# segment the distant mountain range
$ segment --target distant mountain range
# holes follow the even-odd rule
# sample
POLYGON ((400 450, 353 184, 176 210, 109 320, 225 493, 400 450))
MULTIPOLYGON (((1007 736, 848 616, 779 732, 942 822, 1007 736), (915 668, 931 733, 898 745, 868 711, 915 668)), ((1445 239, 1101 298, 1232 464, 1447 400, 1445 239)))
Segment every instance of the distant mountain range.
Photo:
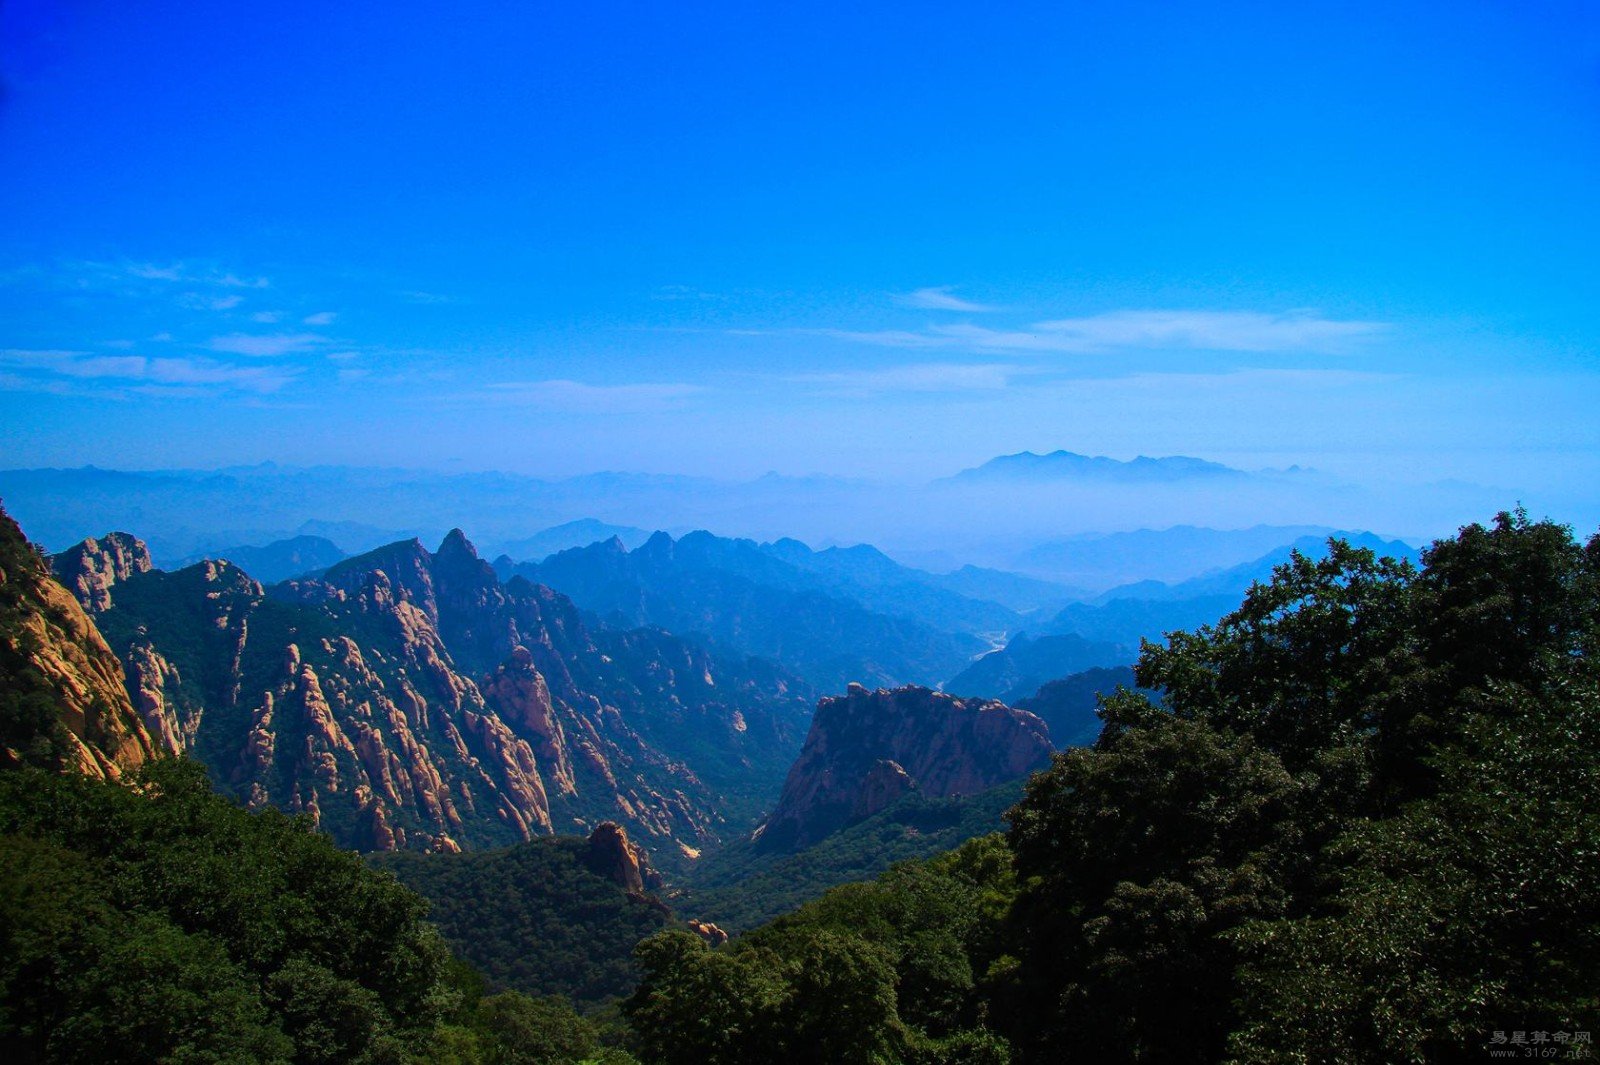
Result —
MULTIPOLYGON (((30 536, 57 551, 112 527, 137 530, 165 569, 195 556, 307 535, 324 537, 351 554, 414 535, 434 544, 453 526, 470 528, 488 556, 538 562, 551 553, 618 535, 631 550, 647 530, 706 530, 768 543, 790 536, 814 546, 871 543, 899 562, 946 573, 966 566, 1017 573, 1093 592, 1143 577, 1171 581, 1250 559, 1277 544, 1262 544, 1227 558, 1196 558, 1194 568, 1178 570, 1184 550, 1141 557, 1175 564, 1161 571, 1131 572, 1103 564, 1115 545, 1100 554, 1076 539, 1120 529, 1247 529, 1270 513, 1276 525, 1303 529, 1376 528, 1442 535, 1462 517, 1505 506, 1512 493, 1466 484, 1367 486, 1337 483, 1326 475, 1304 469, 1248 470, 1200 457, 1177 455, 1121 459, 1060 451, 1002 456, 926 483, 770 475, 746 480, 656 474, 596 473, 555 479, 496 472, 456 473, 377 468, 252 466, 213 470, 118 471, 92 468, 0 470, 0 497, 30 536), (1034 548, 1069 541, 1064 558, 1034 548)), ((1035 594, 1032 601, 951 587, 1022 611, 1047 605, 1035 594)), ((1522 494, 1531 509, 1563 504, 1522 494)), ((1556 516, 1577 521, 1586 515, 1562 512, 1556 516)))
MULTIPOLYGON (((1285 563, 1294 551, 1312 558, 1327 557, 1328 536, 1310 534, 1273 549, 1248 562, 1172 584, 1156 581, 1142 581, 1111 589, 1090 602, 1069 604, 1039 631, 1076 635, 1084 639, 1137 647, 1140 639, 1160 640, 1164 633, 1210 623, 1239 605, 1252 583, 1269 579, 1275 566, 1285 563)), ((1357 547, 1373 550, 1377 555, 1418 561, 1421 551, 1407 543, 1358 532, 1333 534, 1357 547)))
POLYGON ((264 583, 272 583, 325 570, 348 557, 345 551, 332 541, 321 536, 301 535, 258 547, 245 545, 203 552, 180 561, 170 568, 179 569, 210 559, 231 561, 264 583))
POLYGON ((698 635, 722 646, 775 661, 825 691, 839 691, 852 681, 889 686, 907 683, 938 684, 992 645, 979 631, 1000 635, 1019 626, 1020 616, 1001 605, 963 597, 865 547, 814 552, 793 539, 765 545, 695 532, 676 540, 660 532, 631 552, 618 539, 558 553, 540 563, 501 564, 501 577, 520 576, 559 590, 610 625, 655 625, 673 632, 698 635))
POLYGON ((1241 529, 1216 529, 1179 525, 1165 528, 1082 535, 1045 541, 1016 552, 1008 561, 1010 568, 1045 580, 1104 589, 1141 580, 1176 581, 1255 560, 1267 552, 1307 537, 1324 537, 1338 533, 1336 529, 1323 526, 1258 525, 1241 529))
POLYGON ((1021 633, 1004 647, 980 658, 943 685, 944 690, 958 696, 975 696, 998 699, 1011 705, 1034 694, 1046 682, 1092 669, 1130 665, 1138 657, 1137 643, 1132 645, 1090 640, 1074 633, 1034 637, 1021 633))
POLYGON ((650 536, 649 531, 635 527, 611 524, 591 518, 585 518, 563 523, 541 531, 532 536, 491 545, 491 551, 511 562, 540 561, 555 553, 615 538, 631 549, 643 544, 650 536))
POLYGON ((1252 476, 1245 471, 1197 458, 1178 456, 1155 458, 1140 456, 1126 461, 1059 450, 1045 455, 1027 451, 995 458, 980 466, 957 473, 950 481, 969 484, 1025 481, 1038 482, 1088 480, 1141 485, 1195 480, 1222 481, 1241 479, 1252 476))

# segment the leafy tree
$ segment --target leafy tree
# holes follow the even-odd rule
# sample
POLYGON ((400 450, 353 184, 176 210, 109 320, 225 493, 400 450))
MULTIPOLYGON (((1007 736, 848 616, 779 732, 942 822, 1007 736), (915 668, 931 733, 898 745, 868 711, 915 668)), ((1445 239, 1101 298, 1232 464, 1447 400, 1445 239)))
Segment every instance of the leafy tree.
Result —
POLYGON ((1014 959, 1001 957, 985 979, 1003 1026, 1031 1060, 1215 1061, 1230 1053, 1242 1060, 1426 1061, 1462 1053, 1501 1020, 1547 1018, 1552 1029, 1594 1015, 1599 909, 1592 884, 1600 826, 1582 804, 1595 782, 1597 679, 1588 659, 1600 621, 1600 538, 1580 546, 1563 527, 1502 513, 1491 527, 1470 526, 1424 553, 1421 571, 1336 543, 1321 563, 1296 555, 1217 624, 1144 648, 1136 674, 1140 686, 1162 690, 1162 706, 1125 691, 1104 703, 1105 730, 1093 750, 1068 752, 1031 781, 1008 834, 1022 888, 1008 921, 1014 959))
POLYGON ((127 788, 28 768, 0 773, 0 873, 6 880, 0 930, 6 949, 0 976, 0 1037, 30 1047, 40 1061, 96 1060, 267 1061, 398 1061, 427 1035, 446 1009, 440 991, 446 952, 424 920, 422 900, 309 830, 308 823, 273 813, 249 814, 211 792, 200 766, 167 759, 144 767, 127 788))

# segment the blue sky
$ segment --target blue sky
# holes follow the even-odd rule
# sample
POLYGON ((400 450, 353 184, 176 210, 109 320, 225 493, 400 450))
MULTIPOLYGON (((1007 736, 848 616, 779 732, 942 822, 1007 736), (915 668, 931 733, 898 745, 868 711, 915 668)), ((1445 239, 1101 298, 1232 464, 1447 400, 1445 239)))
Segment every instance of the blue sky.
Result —
POLYGON ((940 5, 474 5, 468 12, 407 4, 154 5, 10 2, 0 9, 0 441, 7 465, 208 466, 276 460, 568 474, 603 469, 750 476, 770 470, 924 480, 1016 450, 1199 455, 1250 468, 1301 463, 1376 481, 1462 479, 1556 502, 1600 481, 1600 4, 940 5))

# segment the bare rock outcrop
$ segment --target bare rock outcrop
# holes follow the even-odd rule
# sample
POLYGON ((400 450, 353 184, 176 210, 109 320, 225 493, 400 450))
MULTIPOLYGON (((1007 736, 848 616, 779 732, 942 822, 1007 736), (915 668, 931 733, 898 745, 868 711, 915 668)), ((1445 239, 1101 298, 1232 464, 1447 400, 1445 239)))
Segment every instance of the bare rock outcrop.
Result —
POLYGON ((688 929, 698 935, 713 947, 721 946, 729 941, 729 934, 714 923, 704 921, 697 919, 692 919, 687 922, 688 929))
POLYGON ((597 826, 590 835, 585 853, 585 864, 592 871, 611 880, 630 894, 642 895, 661 886, 660 875, 651 868, 645 850, 629 840, 625 829, 615 822, 607 821, 597 826))
POLYGON ((763 847, 800 849, 853 822, 880 811, 913 788, 930 797, 970 795, 1023 776, 1047 764, 1052 750, 1046 725, 1034 715, 987 699, 961 699, 921 687, 870 690, 853 683, 845 695, 820 700, 804 748, 788 774, 780 800, 758 835, 763 847))
POLYGON ((57 580, 70 591, 84 609, 92 614, 102 612, 112 606, 112 588, 136 574, 148 572, 152 569, 152 560, 145 543, 128 533, 113 532, 101 538, 89 538, 52 558, 52 569, 57 580))
POLYGON ((20 720, 0 753, 0 763, 47 763, 59 756, 69 767, 98 778, 116 780, 153 757, 157 749, 131 703, 124 685, 121 664, 78 599, 53 578, 44 558, 35 551, 9 516, 0 511, 0 693, 56 718, 37 721, 33 736, 23 735, 20 720))

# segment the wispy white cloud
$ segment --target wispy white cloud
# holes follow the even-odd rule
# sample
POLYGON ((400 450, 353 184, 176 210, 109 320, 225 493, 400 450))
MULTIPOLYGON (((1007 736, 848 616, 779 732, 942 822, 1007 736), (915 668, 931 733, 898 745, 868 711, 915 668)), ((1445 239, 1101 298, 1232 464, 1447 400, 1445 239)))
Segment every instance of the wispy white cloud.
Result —
POLYGON ((938 286, 918 289, 910 293, 897 296, 896 301, 906 306, 923 309, 940 310, 971 313, 983 313, 999 310, 995 306, 972 302, 953 295, 954 286, 938 286))
POLYGON ((303 324, 311 326, 325 326, 333 324, 337 316, 335 312, 329 311, 324 311, 309 315, 302 319, 303 324))
POLYGON ((659 286, 651 295, 652 299, 659 301, 724 301, 728 299, 727 295, 701 290, 692 286, 677 284, 659 286))
POLYGON ((79 264, 93 273, 119 275, 141 280, 210 285, 228 288, 261 289, 269 287, 269 281, 263 277, 248 278, 210 266, 195 266, 181 262, 164 265, 152 263, 129 263, 113 264, 91 262, 79 264))
POLYGON ((0 349, 0 369, 6 373, 8 387, 22 389, 34 387, 55 391, 63 381, 100 382, 115 386, 149 385, 196 387, 216 391, 275 392, 291 382, 300 373, 297 368, 258 365, 240 366, 204 357, 150 357, 139 355, 96 355, 77 351, 0 349))
POLYGON ((237 334, 213 338, 209 343, 210 349, 217 352, 257 357, 275 357, 309 351, 326 342, 326 338, 316 334, 302 333, 300 334, 265 336, 237 334))
POLYGON ((1356 320, 1334 320, 1305 309, 1280 313, 1237 311, 1124 310, 1076 318, 1042 321, 1022 328, 1000 329, 970 324, 933 325, 921 330, 811 330, 816 334, 877 346, 922 349, 960 349, 977 351, 1090 354, 1138 350, 1215 350, 1219 351, 1341 354, 1389 330, 1387 323, 1356 320))
POLYGON ((233 309, 240 305, 244 298, 236 293, 224 296, 210 296, 199 293, 189 292, 179 297, 178 301, 181 305, 193 309, 221 312, 233 309))
POLYGON ((474 397, 491 403, 521 406, 556 413, 610 414, 649 413, 672 409, 706 390, 699 386, 683 383, 635 383, 615 385, 596 385, 564 379, 528 382, 503 382, 490 385, 474 397))
POLYGON ((998 364, 946 364, 930 363, 873 369, 851 370, 794 375, 785 379, 789 383, 807 386, 828 394, 857 397, 888 393, 936 393, 990 391, 1007 388, 1018 371, 1016 367, 998 364))
POLYGON ((171 262, 165 265, 154 262, 79 262, 72 265, 80 277, 92 278, 130 278, 141 281, 171 281, 185 285, 213 285, 219 288, 266 288, 271 284, 265 277, 242 277, 231 270, 223 270, 215 265, 200 265, 187 262, 171 262))

